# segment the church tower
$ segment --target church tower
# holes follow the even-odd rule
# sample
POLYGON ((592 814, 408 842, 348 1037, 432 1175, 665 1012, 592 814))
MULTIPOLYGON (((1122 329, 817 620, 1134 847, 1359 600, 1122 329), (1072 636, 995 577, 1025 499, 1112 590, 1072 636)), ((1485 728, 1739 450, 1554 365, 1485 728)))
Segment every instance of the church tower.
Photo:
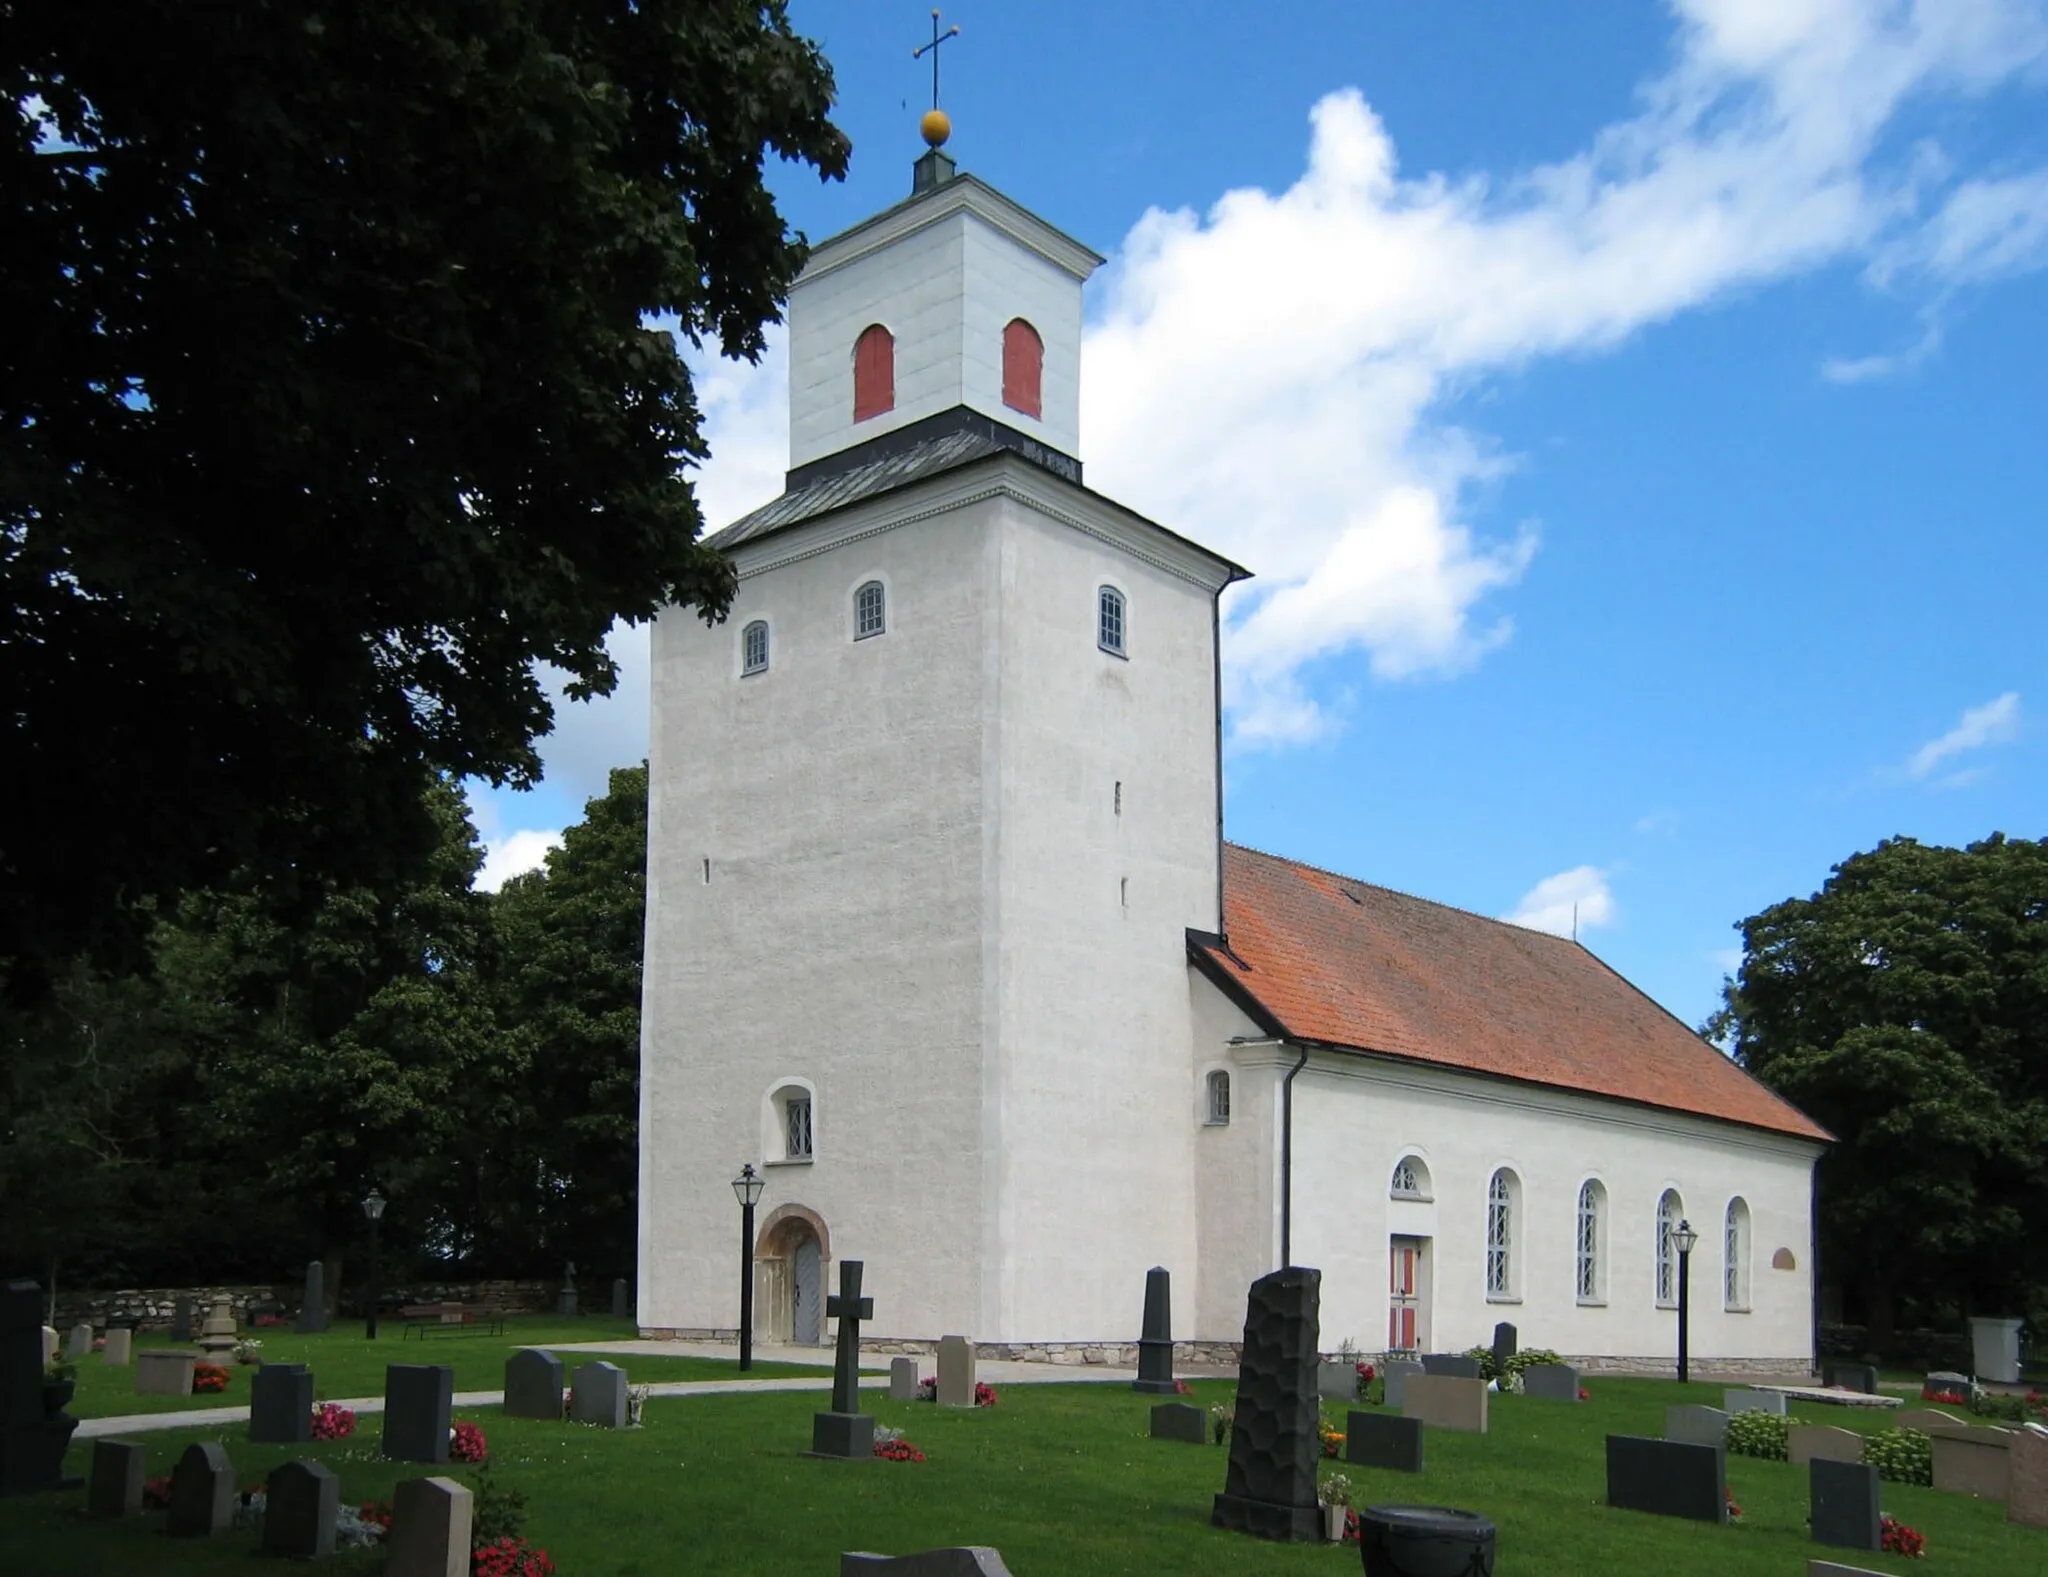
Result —
POLYGON ((642 1064, 639 1323, 649 1331, 729 1335, 740 1315, 733 1178, 748 1163, 765 1179, 750 1256, 758 1339, 819 1341, 835 1259, 862 1259, 876 1337, 1076 1345, 1134 1340, 1148 1266, 1196 1275, 1195 1135, 1204 1115, 1191 1033, 1186 932, 1221 930, 1217 597, 1243 570, 1084 487, 1079 446, 1082 287, 1099 256, 953 164, 935 111, 909 199, 818 245, 790 295, 790 465, 783 494, 710 539, 735 559, 740 585, 726 623, 709 629, 688 609, 656 621, 642 1064))

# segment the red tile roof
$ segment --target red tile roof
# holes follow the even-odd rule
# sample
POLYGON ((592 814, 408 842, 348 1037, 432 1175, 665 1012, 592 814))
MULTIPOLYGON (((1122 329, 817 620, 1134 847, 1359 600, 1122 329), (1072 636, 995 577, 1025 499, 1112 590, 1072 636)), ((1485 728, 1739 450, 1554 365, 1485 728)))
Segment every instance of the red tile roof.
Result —
POLYGON ((1225 845, 1224 884, 1228 952, 1191 932, 1190 955, 1274 1034, 1599 1095, 1823 1141, 1833 1136, 1747 1074, 1576 942, 1440 905, 1233 845, 1225 845))

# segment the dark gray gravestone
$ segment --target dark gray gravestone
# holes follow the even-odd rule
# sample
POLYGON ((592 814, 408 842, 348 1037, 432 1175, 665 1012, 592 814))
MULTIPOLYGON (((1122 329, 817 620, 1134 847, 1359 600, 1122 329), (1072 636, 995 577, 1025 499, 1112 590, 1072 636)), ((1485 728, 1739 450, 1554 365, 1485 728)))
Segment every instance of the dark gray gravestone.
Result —
POLYGON ((190 1444, 172 1471, 166 1532, 177 1536, 200 1537, 225 1532, 232 1526, 236 1494, 233 1470, 225 1449, 215 1441, 190 1444))
POLYGON ((1484 1378, 1482 1362, 1476 1355, 1440 1353, 1423 1355, 1421 1361, 1425 1373, 1433 1375, 1472 1379, 1484 1378))
POLYGON ((1843 1548, 1871 1551, 1881 1549, 1880 1473, 1874 1465, 1816 1458, 1809 1464, 1811 1537, 1815 1542, 1843 1548))
POLYGON ((314 1401, 314 1376, 304 1364, 264 1364, 257 1369, 251 1384, 249 1439, 257 1443, 303 1443, 311 1441, 311 1420, 314 1401))
POLYGON ((1389 1358, 1381 1365, 1381 1377, 1384 1389, 1383 1403, 1390 1409, 1400 1409, 1404 1404, 1406 1379, 1412 1375, 1420 1375, 1426 1372, 1421 1362, 1410 1359, 1389 1358))
POLYGON ((326 1331, 329 1325, 324 1286, 324 1264, 318 1259, 309 1262, 306 1271, 304 1296, 294 1329, 297 1334, 318 1334, 326 1331))
POLYGON ((893 1401, 914 1401, 918 1399, 919 1381, 916 1359, 909 1357, 897 1357, 891 1360, 890 1373, 890 1396, 893 1401))
POLYGON ((1423 1471, 1424 1426, 1421 1420, 1377 1412, 1353 1410, 1348 1415, 1346 1433, 1346 1461, 1359 1465, 1415 1473, 1423 1471))
POLYGON ((565 1265, 564 1282, 557 1296, 557 1316, 577 1316, 579 1312, 579 1296, 575 1281, 575 1268, 573 1260, 565 1265))
POLYGON ((30 1279, 9 1281, 0 1297, 0 1495, 74 1486, 80 1481, 62 1478, 62 1461, 78 1421, 64 1412, 57 1392, 46 1392, 44 1380, 42 1302, 38 1284, 30 1279))
POLYGON ((382 1454, 389 1459, 434 1464, 448 1461, 452 1403, 453 1367, 444 1365, 393 1365, 387 1366, 386 1403, 382 1429, 382 1454))
POLYGON ((624 1428, 627 1421, 627 1375, 625 1370, 605 1361, 592 1361, 579 1366, 572 1376, 572 1421, 612 1428, 624 1428))
POLYGON ((809 1455, 840 1460, 873 1460, 873 1418, 858 1411, 859 1328, 862 1321, 873 1317, 873 1301, 861 1294, 863 1262, 855 1260, 840 1261, 840 1291, 828 1298, 826 1314, 838 1322, 831 1412, 814 1414, 813 1444, 809 1455))
POLYGON ((1154 1438, 1204 1445, 1208 1440, 1206 1416, 1200 1408, 1186 1403, 1169 1402, 1155 1405, 1150 1412, 1150 1434, 1154 1438))
POLYGON ((1142 1326, 1139 1342, 1138 1374, 1132 1389, 1149 1394, 1174 1394, 1176 1390, 1173 1368, 1170 1301, 1170 1273, 1163 1267, 1153 1267, 1147 1274, 1142 1326))
POLYGON ((1607 1503, 1614 1507, 1718 1523, 1727 1520, 1725 1452, 1718 1446, 1616 1435, 1606 1436, 1607 1503))
POLYGON ((1212 1524, 1276 1540, 1321 1542, 1322 1519, 1316 1498, 1320 1408, 1317 1386, 1320 1272, 1307 1267, 1287 1267, 1256 1280, 1249 1291, 1225 1491, 1214 1499, 1212 1524))
POLYGON ((624 1319, 630 1317, 632 1311, 630 1293, 628 1283, 622 1279, 615 1279, 612 1285, 612 1298, 611 1313, 614 1318, 624 1319))
POLYGON ((336 1521, 340 1504, 340 1479, 327 1466, 315 1460, 293 1460, 272 1471, 266 1482, 266 1499, 260 1548, 264 1553, 299 1558, 331 1556, 335 1549, 336 1521))
POLYGON ((552 1353, 535 1349, 522 1349, 506 1361, 504 1376, 504 1413, 510 1416, 560 1421, 563 1416, 564 1364, 552 1353))
POLYGON ((135 1513, 141 1509, 147 1454, 146 1446, 138 1442, 102 1438, 94 1442, 87 1506, 88 1515, 117 1518, 135 1513))
POLYGON ((169 1338, 173 1344, 189 1344, 194 1338, 197 1312, 195 1299, 188 1295, 182 1295, 175 1300, 169 1338))
POLYGON ((1574 1366, 1563 1364, 1535 1364, 1522 1370, 1524 1395, 1541 1399, 1574 1402, 1579 1401, 1580 1375, 1574 1366))
POLYGON ((1823 1385, 1827 1387, 1840 1387, 1867 1394, 1877 1394, 1877 1369, 1872 1365, 1829 1360, 1823 1364, 1823 1385))
POLYGON ((1492 1352, 1497 1373, 1506 1377, 1506 1361, 1518 1352, 1518 1331, 1512 1323, 1500 1322, 1496 1325, 1492 1345, 1492 1352))

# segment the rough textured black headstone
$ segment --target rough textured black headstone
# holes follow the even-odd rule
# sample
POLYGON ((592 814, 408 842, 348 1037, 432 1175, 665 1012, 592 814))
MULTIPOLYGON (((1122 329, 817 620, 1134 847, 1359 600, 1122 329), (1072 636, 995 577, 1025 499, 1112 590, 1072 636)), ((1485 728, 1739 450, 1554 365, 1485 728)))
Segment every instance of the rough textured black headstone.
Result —
POLYGON ((1149 1394, 1173 1394, 1177 1388, 1173 1373, 1170 1294, 1170 1272, 1161 1267, 1153 1267, 1147 1274, 1142 1328, 1138 1344, 1139 1350, 1138 1374, 1132 1389, 1149 1394))
POLYGON ((1322 1519, 1316 1500, 1316 1469, 1320 1451, 1317 1380, 1320 1272, 1307 1267, 1287 1267, 1259 1279, 1250 1287, 1225 1491, 1214 1499, 1212 1524, 1270 1539, 1318 1542, 1322 1537, 1322 1519))
POLYGON ((326 1331, 329 1326, 324 1287, 324 1264, 318 1259, 308 1262, 303 1301, 294 1327, 296 1334, 318 1334, 326 1331))
POLYGON ((511 1416, 559 1421, 563 1418, 564 1363, 552 1353, 534 1349, 522 1349, 507 1360, 505 1367, 503 1412, 511 1416))
POLYGON ((1423 1354, 1421 1361, 1426 1374, 1472 1379, 1484 1378, 1482 1363, 1476 1355, 1463 1353, 1423 1354))
POLYGON ((261 1548, 264 1553, 301 1558, 321 1557, 333 1554, 340 1499, 340 1479, 327 1466, 315 1460, 290 1461, 272 1472, 266 1482, 261 1548))
POLYGON ((1505 1377, 1507 1360, 1518 1352, 1518 1334, 1515 1326, 1508 1322, 1500 1322, 1496 1325, 1492 1345, 1492 1352, 1498 1372, 1505 1377))
POLYGON ((236 1491, 233 1469, 225 1449, 215 1441, 190 1444, 172 1471, 166 1531, 176 1536, 202 1537, 224 1532, 232 1525, 236 1491))
POLYGON ((1366 1577, 1494 1577, 1497 1533, 1490 1520, 1474 1512, 1448 1507, 1379 1505, 1359 1510, 1361 1557, 1366 1577))
POLYGON ((453 1368, 445 1365, 388 1365, 382 1435, 382 1454, 388 1459, 437 1464, 448 1460, 452 1404, 453 1368))
POLYGON ((89 1515, 116 1518, 138 1512, 141 1507, 146 1468, 147 1450, 143 1443, 103 1438, 94 1442, 87 1506, 89 1515))
POLYGON ((42 1303, 39 1285, 31 1280, 14 1280, 0 1292, 0 1495, 76 1486, 80 1480, 62 1478, 62 1461, 78 1422, 63 1410, 71 1388, 68 1382, 47 1388, 44 1380, 42 1303))
POLYGON ((1867 1551, 1881 1549, 1881 1478, 1876 1465, 1817 1459, 1810 1463, 1810 1519, 1812 1540, 1826 1545, 1867 1551))
POLYGON ((1347 1414, 1346 1459, 1352 1464, 1415 1473, 1423 1471, 1424 1426, 1421 1420, 1375 1411, 1352 1410, 1347 1414))
POLYGON ((1208 1443, 1207 1417, 1201 1408, 1186 1403, 1170 1402, 1155 1405, 1150 1412, 1150 1432, 1152 1437, 1201 1445, 1208 1443))
POLYGON ((613 1317, 623 1319, 631 1316, 631 1300, 627 1282, 623 1279, 615 1279, 612 1285, 612 1301, 611 1312, 613 1317))
POLYGON ((815 1414, 812 1448, 808 1455, 843 1460, 873 1460, 874 1420, 872 1416, 857 1413, 821 1412, 815 1414))
POLYGON ((1823 1363, 1823 1385, 1829 1387, 1842 1387, 1867 1394, 1877 1394, 1877 1369, 1872 1365, 1829 1360, 1823 1363))
POLYGON ((256 1371, 251 1384, 249 1439, 258 1443, 302 1443, 311 1441, 311 1420, 314 1401, 314 1376, 304 1364, 264 1364, 256 1371))
POLYGON ((1606 1439, 1607 1503, 1615 1507, 1718 1523, 1727 1520, 1727 1501, 1724 1450, 1716 1446, 1610 1434, 1606 1439))

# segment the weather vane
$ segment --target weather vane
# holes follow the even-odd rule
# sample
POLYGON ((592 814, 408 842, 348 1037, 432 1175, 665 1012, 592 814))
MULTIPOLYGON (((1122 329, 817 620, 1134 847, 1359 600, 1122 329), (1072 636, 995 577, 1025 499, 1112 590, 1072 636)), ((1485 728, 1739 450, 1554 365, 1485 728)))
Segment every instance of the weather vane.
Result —
POLYGON ((940 11, 936 7, 931 11, 933 36, 930 41, 913 50, 913 59, 921 59, 926 53, 931 53, 933 78, 931 110, 922 118, 921 129, 926 142, 935 149, 941 146, 950 134, 950 120, 939 107, 939 46, 944 42, 959 35, 962 30, 956 25, 942 31, 940 24, 940 11))

